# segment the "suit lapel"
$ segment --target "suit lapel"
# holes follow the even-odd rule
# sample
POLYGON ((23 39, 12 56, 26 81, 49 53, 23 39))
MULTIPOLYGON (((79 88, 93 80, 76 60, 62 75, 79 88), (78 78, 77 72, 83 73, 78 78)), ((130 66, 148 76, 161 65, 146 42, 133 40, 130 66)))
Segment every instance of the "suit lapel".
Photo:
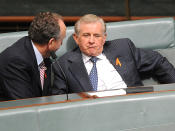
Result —
MULTIPOLYGON (((104 47, 104 51, 103 51, 107 58, 117 71, 121 76, 124 81, 126 76, 126 72, 127 70, 126 67, 127 69, 126 65, 126 61, 124 57, 120 56, 120 51, 114 50, 112 47, 112 49, 107 47, 107 48, 105 47, 106 45, 104 47)), ((108 44, 113 44, 111 43, 105 43, 108 44)))
POLYGON ((81 54, 79 49, 75 51, 77 52, 73 54, 75 55, 72 55, 71 59, 69 59, 70 64, 71 64, 69 68, 70 71, 75 78, 80 84, 81 87, 83 91, 91 91, 93 90, 90 83, 89 77, 83 62, 81 54))
POLYGON ((35 89, 35 91, 39 90, 40 94, 42 94, 42 89, 40 79, 40 74, 38 68, 37 62, 33 47, 30 39, 27 37, 26 44, 26 46, 27 50, 31 57, 31 63, 33 63, 33 74, 34 72, 33 76, 35 77, 34 80, 36 81, 36 85, 38 86, 34 86, 39 89, 35 89))

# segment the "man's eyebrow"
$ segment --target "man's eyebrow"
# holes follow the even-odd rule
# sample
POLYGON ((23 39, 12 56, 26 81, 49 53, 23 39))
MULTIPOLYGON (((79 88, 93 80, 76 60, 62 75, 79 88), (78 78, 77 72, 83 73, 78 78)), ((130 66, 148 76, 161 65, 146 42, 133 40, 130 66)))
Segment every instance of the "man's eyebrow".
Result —
POLYGON ((84 34, 91 34, 87 32, 83 32, 85 33, 81 33, 84 34))
POLYGON ((82 33, 82 35, 89 35, 91 33, 82 33))

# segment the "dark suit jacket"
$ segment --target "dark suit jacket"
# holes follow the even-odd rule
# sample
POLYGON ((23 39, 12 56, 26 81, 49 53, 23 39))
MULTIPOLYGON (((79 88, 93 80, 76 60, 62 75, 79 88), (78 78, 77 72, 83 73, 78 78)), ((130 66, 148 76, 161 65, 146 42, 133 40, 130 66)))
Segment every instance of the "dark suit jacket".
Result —
POLYGON ((19 40, 0 54, 0 96, 1 94, 0 99, 1 100, 22 99, 25 98, 37 97, 49 95, 50 79, 50 67, 51 63, 50 59, 45 59, 45 63, 47 67, 46 74, 45 82, 43 92, 42 90, 40 80, 40 76, 38 68, 37 62, 33 48, 32 44, 30 39, 26 36, 19 40))
MULTIPOLYGON (((136 48, 132 42, 128 39, 116 39, 118 40, 109 41, 105 43, 103 52, 111 63, 121 76, 127 85, 128 86, 142 86, 143 84, 141 80, 148 77, 153 77, 157 79, 160 83, 174 83, 175 81, 175 70, 173 66, 168 62, 166 58, 162 57, 158 52, 136 48), (116 59, 118 58, 121 64, 122 65, 116 64, 116 59)), ((53 69, 55 73, 54 87, 53 88, 52 93, 55 94, 61 94, 66 92, 66 84, 70 93, 90 91, 92 91, 92 89, 88 75, 85 66, 83 62, 81 53, 79 49, 80 48, 77 48, 61 57, 58 61, 62 68, 66 76, 67 82, 67 84, 65 80, 63 74, 60 69, 55 62, 54 66, 53 64, 53 69)))

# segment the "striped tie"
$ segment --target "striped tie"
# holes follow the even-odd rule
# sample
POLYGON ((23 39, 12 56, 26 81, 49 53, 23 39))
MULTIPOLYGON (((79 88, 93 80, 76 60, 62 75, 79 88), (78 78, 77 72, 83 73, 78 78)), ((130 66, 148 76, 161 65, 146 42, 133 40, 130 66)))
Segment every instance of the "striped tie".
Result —
POLYGON ((96 63, 98 58, 96 57, 91 57, 90 61, 91 60, 93 64, 93 66, 89 75, 90 80, 93 88, 95 92, 96 90, 97 92, 98 81, 98 77, 97 72, 96 63))
POLYGON ((44 82, 44 78, 45 70, 47 70, 46 66, 45 65, 44 61, 39 64, 40 72, 40 78, 42 89, 43 89, 44 82))

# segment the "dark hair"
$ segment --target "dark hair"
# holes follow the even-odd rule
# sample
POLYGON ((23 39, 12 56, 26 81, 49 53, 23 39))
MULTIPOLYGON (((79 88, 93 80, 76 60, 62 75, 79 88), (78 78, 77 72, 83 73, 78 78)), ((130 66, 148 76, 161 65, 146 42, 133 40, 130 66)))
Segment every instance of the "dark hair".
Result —
POLYGON ((58 40, 60 36, 59 37, 60 33, 60 27, 58 21, 61 20, 62 20, 62 18, 59 14, 48 12, 42 12, 37 15, 36 15, 31 24, 29 28, 28 34, 30 39, 34 42, 35 42, 39 44, 44 44, 48 43, 51 38, 56 38, 54 39, 58 40))

